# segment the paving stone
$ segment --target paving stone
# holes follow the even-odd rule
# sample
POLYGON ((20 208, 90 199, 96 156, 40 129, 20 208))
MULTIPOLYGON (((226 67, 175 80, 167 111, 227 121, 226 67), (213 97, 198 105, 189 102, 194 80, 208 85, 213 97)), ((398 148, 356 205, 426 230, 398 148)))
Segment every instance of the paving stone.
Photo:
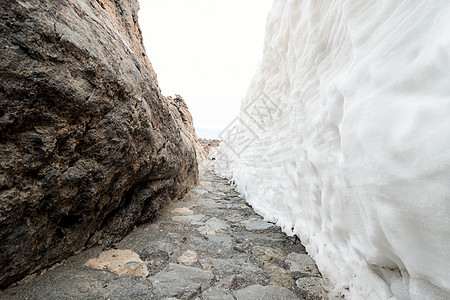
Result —
POLYGON ((320 276, 320 274, 315 263, 313 259, 306 254, 302 254, 293 252, 289 254, 286 258, 285 262, 290 265, 290 270, 293 274, 294 278, 309 276, 320 276))
POLYGON ((282 250, 277 248, 272 247, 260 246, 259 247, 258 245, 253 247, 252 252, 253 254, 260 263, 269 262, 283 262, 285 259, 285 257, 282 250))
POLYGON ((276 226, 261 219, 257 218, 252 218, 250 219, 243 222, 243 223, 246 229, 251 231, 256 230, 266 230, 270 228, 274 228, 276 226))
POLYGON ((212 287, 206 291, 201 294, 203 300, 234 300, 234 297, 224 288, 219 287, 215 286, 216 287, 212 287))
POLYGON ((265 263, 262 267, 264 271, 268 274, 270 281, 271 284, 282 286, 288 288, 292 287, 294 282, 293 280, 290 272, 274 264, 270 263, 265 263))
POLYGON ((239 252, 245 253, 248 252, 251 247, 249 244, 245 243, 236 243, 233 247, 233 249, 239 252))
POLYGON ((84 263, 90 259, 99 257, 102 252, 102 247, 93 247, 78 255, 70 258, 60 266, 37 275, 26 282, 0 292, 0 299, 10 300, 37 299, 55 300, 66 299, 131 299, 135 300, 154 299, 160 300, 189 299, 195 300, 234 299, 299 299, 326 299, 326 293, 322 286, 322 279, 312 259, 305 255, 305 249, 298 240, 288 237, 276 226, 261 219, 245 202, 227 181, 215 175, 211 163, 200 165, 200 182, 195 191, 189 193, 180 201, 170 203, 158 212, 158 216, 153 222, 139 226, 114 246, 120 249, 129 249, 139 256, 129 264, 125 263, 125 267, 135 268, 133 261, 147 267, 150 277, 137 277, 126 275, 117 276, 106 269, 101 271, 85 267, 84 263))
POLYGON ((130 250, 114 250, 103 251, 98 258, 93 258, 88 260, 85 264, 85 266, 92 268, 101 270, 106 269, 115 274, 120 275, 125 275, 145 277, 149 275, 149 273, 145 264, 140 258, 138 254, 130 250))
POLYGON ((206 225, 215 229, 224 230, 225 230, 230 227, 229 226, 228 223, 222 220, 218 219, 214 217, 205 222, 205 226, 206 225))
POLYGON ((298 288, 299 288, 310 296, 315 296, 319 298, 320 299, 326 299, 326 292, 323 287, 323 280, 322 278, 314 277, 305 277, 297 279, 296 284, 298 288))
POLYGON ((245 255, 231 258, 210 258, 200 259, 199 261, 203 268, 203 269, 212 271, 219 276, 217 278, 222 280, 221 285, 225 287, 234 288, 244 285, 248 285, 254 283, 269 283, 268 277, 261 268, 250 262, 249 257, 245 255))
POLYGON ((231 289, 235 290, 237 287, 237 278, 235 275, 231 275, 231 276, 226 277, 220 281, 219 285, 226 289, 231 289))
POLYGON ((213 228, 212 227, 203 225, 198 228, 197 229, 198 232, 204 235, 213 235, 219 233, 223 233, 224 231, 219 229, 213 228))
POLYGON ((205 252, 211 255, 223 253, 231 250, 232 248, 233 242, 232 238, 228 235, 224 234, 216 234, 212 235, 208 235, 201 237, 192 237, 189 246, 192 250, 199 252, 205 252))
POLYGON ((145 247, 137 250, 136 251, 142 260, 146 261, 148 271, 151 276, 155 274, 167 266, 169 259, 169 254, 165 247, 163 243, 153 243, 145 247))
POLYGON ((193 192, 201 195, 208 193, 208 191, 200 189, 192 189, 193 192))
POLYGON ((227 208, 231 208, 235 209, 244 208, 248 206, 243 207, 241 203, 224 203, 224 204, 227 208))
POLYGON ((237 300, 290 300, 299 299, 293 292, 283 287, 272 285, 267 286, 263 286, 258 284, 259 285, 252 285, 240 290, 235 292, 234 295, 237 300))
POLYGON ((199 255, 195 252, 190 250, 187 250, 179 257, 177 261, 181 264, 185 265, 190 266, 194 265, 198 260, 199 255))
POLYGON ((210 258, 200 259, 199 261, 202 266, 204 270, 212 270, 219 271, 221 274, 226 275, 244 274, 246 276, 256 276, 264 272, 257 266, 250 262, 248 256, 243 255, 232 258, 226 259, 210 258))
POLYGON ((186 207, 178 207, 180 208, 176 208, 170 211, 172 212, 170 213, 181 216, 186 216, 193 215, 194 213, 193 211, 186 207))
POLYGON ((194 215, 176 216, 172 217, 172 220, 178 222, 189 223, 201 221, 205 216, 206 215, 200 214, 196 214, 198 215, 194 215))
POLYGON ((168 271, 159 273, 149 278, 152 284, 154 293, 160 296, 175 297, 182 299, 188 299, 201 292, 209 287, 214 276, 212 272, 203 270, 199 268, 191 267, 175 264, 169 264, 168 271))
POLYGON ((269 246, 280 245, 286 242, 286 236, 284 235, 271 232, 263 232, 247 231, 238 231, 233 233, 236 238, 236 243, 241 243, 261 245, 269 246))

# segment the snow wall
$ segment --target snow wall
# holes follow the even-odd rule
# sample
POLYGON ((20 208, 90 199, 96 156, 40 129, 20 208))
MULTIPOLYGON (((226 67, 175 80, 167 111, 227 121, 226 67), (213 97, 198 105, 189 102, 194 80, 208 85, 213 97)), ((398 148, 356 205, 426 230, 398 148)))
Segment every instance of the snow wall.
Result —
POLYGON ((215 154, 217 172, 234 179, 240 191, 249 203, 268 220, 275 221, 289 234, 297 234, 329 283, 330 294, 345 294, 351 299, 450 299, 450 1, 386 0, 373 1, 339 0, 280 0, 275 2, 268 17, 263 60, 242 103, 240 116, 227 128, 224 140, 215 154))

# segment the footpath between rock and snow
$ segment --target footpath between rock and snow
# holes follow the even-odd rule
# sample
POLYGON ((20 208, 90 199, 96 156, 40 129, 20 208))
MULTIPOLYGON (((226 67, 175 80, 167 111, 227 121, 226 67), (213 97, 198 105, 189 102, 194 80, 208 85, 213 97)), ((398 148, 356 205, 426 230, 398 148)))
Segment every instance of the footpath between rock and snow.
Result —
POLYGON ((322 287, 322 279, 312 259, 308 257, 298 239, 286 236, 278 227, 265 221, 252 210, 227 181, 214 174, 212 162, 200 165, 200 185, 181 200, 170 204, 161 210, 153 222, 139 226, 117 244, 95 247, 70 258, 49 270, 24 279, 21 283, 0 293, 0 299, 197 299, 222 300, 289 299, 324 299, 326 294, 322 287))

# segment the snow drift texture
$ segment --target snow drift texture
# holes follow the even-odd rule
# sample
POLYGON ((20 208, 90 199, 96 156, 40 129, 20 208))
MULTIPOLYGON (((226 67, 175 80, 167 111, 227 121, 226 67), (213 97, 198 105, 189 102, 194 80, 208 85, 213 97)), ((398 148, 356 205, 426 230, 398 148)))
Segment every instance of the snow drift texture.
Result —
POLYGON ((393 296, 399 299, 450 299, 450 17, 450 3, 446 1, 355 1, 333 0, 289 1, 276 1, 268 18, 263 61, 242 104, 240 117, 228 129, 227 136, 216 154, 218 170, 224 175, 232 176, 249 203, 266 218, 277 222, 286 232, 298 235, 324 275, 334 284, 334 292, 346 293, 353 299, 385 299, 393 296))

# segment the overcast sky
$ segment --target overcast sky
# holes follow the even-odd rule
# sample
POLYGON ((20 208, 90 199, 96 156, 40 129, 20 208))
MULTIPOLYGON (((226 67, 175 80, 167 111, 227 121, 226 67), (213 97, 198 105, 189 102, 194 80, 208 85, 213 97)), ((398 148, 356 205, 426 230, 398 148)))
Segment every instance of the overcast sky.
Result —
POLYGON ((212 138, 211 130, 217 134, 224 128, 238 115, 241 99, 245 94, 262 56, 266 17, 272 5, 272 0, 141 0, 139 18, 147 53, 158 76, 159 85, 164 95, 168 96, 179 94, 185 99, 193 116, 198 135, 212 138))

